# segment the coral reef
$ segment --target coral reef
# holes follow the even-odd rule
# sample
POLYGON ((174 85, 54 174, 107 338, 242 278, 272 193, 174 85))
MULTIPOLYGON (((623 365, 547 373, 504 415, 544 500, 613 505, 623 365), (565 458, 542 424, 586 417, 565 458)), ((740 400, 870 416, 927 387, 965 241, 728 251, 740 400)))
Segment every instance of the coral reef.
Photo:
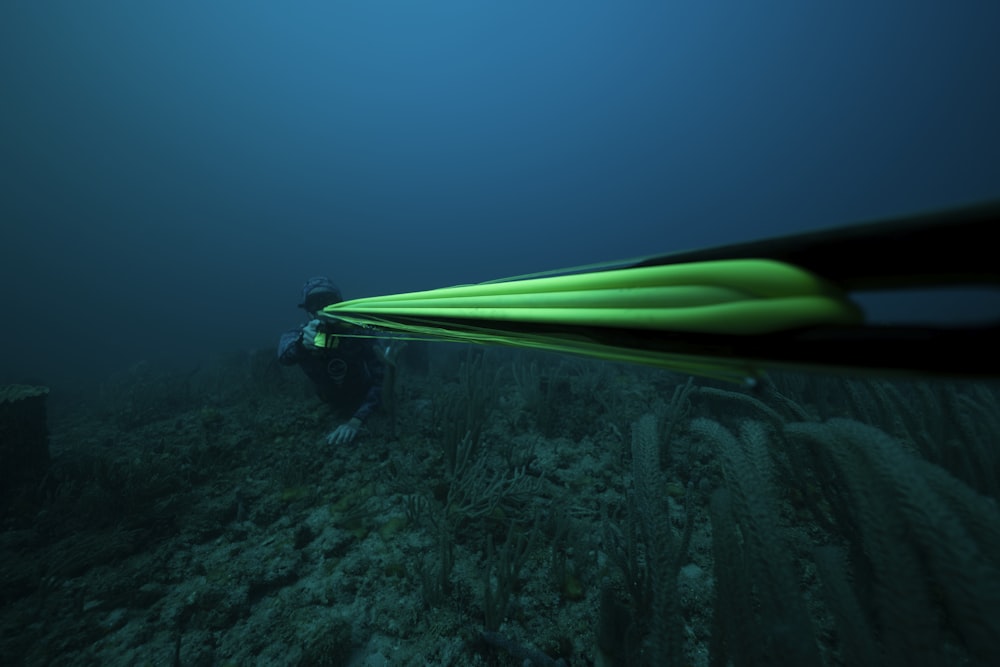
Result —
POLYGON ((233 665, 447 665, 684 666, 1000 664, 999 390, 988 382, 874 380, 778 372, 752 390, 637 367, 568 359, 536 353, 435 345, 419 367, 395 359, 390 414, 374 418, 357 444, 332 448, 323 440, 333 417, 295 372, 275 366, 264 353, 244 353, 181 376, 142 365, 107 381, 89 402, 51 424, 51 460, 19 504, 6 506, 0 541, 0 663, 48 666, 110 664, 233 665))

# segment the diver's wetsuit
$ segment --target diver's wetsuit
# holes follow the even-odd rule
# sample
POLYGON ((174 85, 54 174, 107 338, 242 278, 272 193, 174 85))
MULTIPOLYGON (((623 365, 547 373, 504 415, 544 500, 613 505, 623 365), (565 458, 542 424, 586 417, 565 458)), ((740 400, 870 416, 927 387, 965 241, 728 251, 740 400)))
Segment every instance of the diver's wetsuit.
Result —
POLYGON ((278 361, 284 365, 298 364, 314 384, 320 398, 338 410, 363 422, 380 405, 384 371, 384 365, 375 350, 376 341, 367 338, 339 337, 335 347, 314 350, 304 346, 301 341, 304 325, 286 332, 281 336, 278 347, 278 361))

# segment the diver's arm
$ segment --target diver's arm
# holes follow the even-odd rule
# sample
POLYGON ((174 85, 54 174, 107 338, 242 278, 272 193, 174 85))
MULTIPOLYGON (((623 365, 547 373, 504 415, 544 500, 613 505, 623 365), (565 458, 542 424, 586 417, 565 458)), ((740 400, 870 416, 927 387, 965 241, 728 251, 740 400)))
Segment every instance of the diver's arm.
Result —
POLYGON ((301 326, 287 331, 280 338, 278 346, 278 362, 284 365, 292 365, 297 364, 304 352, 304 348, 301 342, 302 330, 301 326))

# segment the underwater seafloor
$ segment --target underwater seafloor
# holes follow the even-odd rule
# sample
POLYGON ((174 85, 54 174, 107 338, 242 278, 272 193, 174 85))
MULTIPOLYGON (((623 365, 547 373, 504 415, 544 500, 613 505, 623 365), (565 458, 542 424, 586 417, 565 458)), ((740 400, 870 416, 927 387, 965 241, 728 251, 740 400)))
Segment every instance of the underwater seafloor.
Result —
POLYGON ((423 363, 399 364, 384 412, 352 446, 326 446, 324 436, 336 422, 297 370, 277 367, 271 351, 242 354, 190 373, 158 372, 140 363, 50 420, 52 464, 43 482, 5 509, 0 537, 0 665, 160 665, 199 667, 231 665, 497 665, 501 666, 1000 665, 1000 392, 994 383, 934 379, 891 380, 786 372, 773 374, 752 389, 645 368, 542 354, 434 344, 423 363))

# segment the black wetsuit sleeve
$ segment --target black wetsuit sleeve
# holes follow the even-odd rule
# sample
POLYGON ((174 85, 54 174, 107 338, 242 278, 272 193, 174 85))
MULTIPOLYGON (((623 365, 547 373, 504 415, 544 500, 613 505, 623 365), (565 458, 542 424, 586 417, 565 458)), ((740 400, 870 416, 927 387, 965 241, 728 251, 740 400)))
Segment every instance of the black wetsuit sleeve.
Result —
POLYGON ((298 327, 287 331, 280 338, 277 351, 279 364, 287 365, 293 365, 299 362, 304 350, 301 343, 302 328, 298 327))

